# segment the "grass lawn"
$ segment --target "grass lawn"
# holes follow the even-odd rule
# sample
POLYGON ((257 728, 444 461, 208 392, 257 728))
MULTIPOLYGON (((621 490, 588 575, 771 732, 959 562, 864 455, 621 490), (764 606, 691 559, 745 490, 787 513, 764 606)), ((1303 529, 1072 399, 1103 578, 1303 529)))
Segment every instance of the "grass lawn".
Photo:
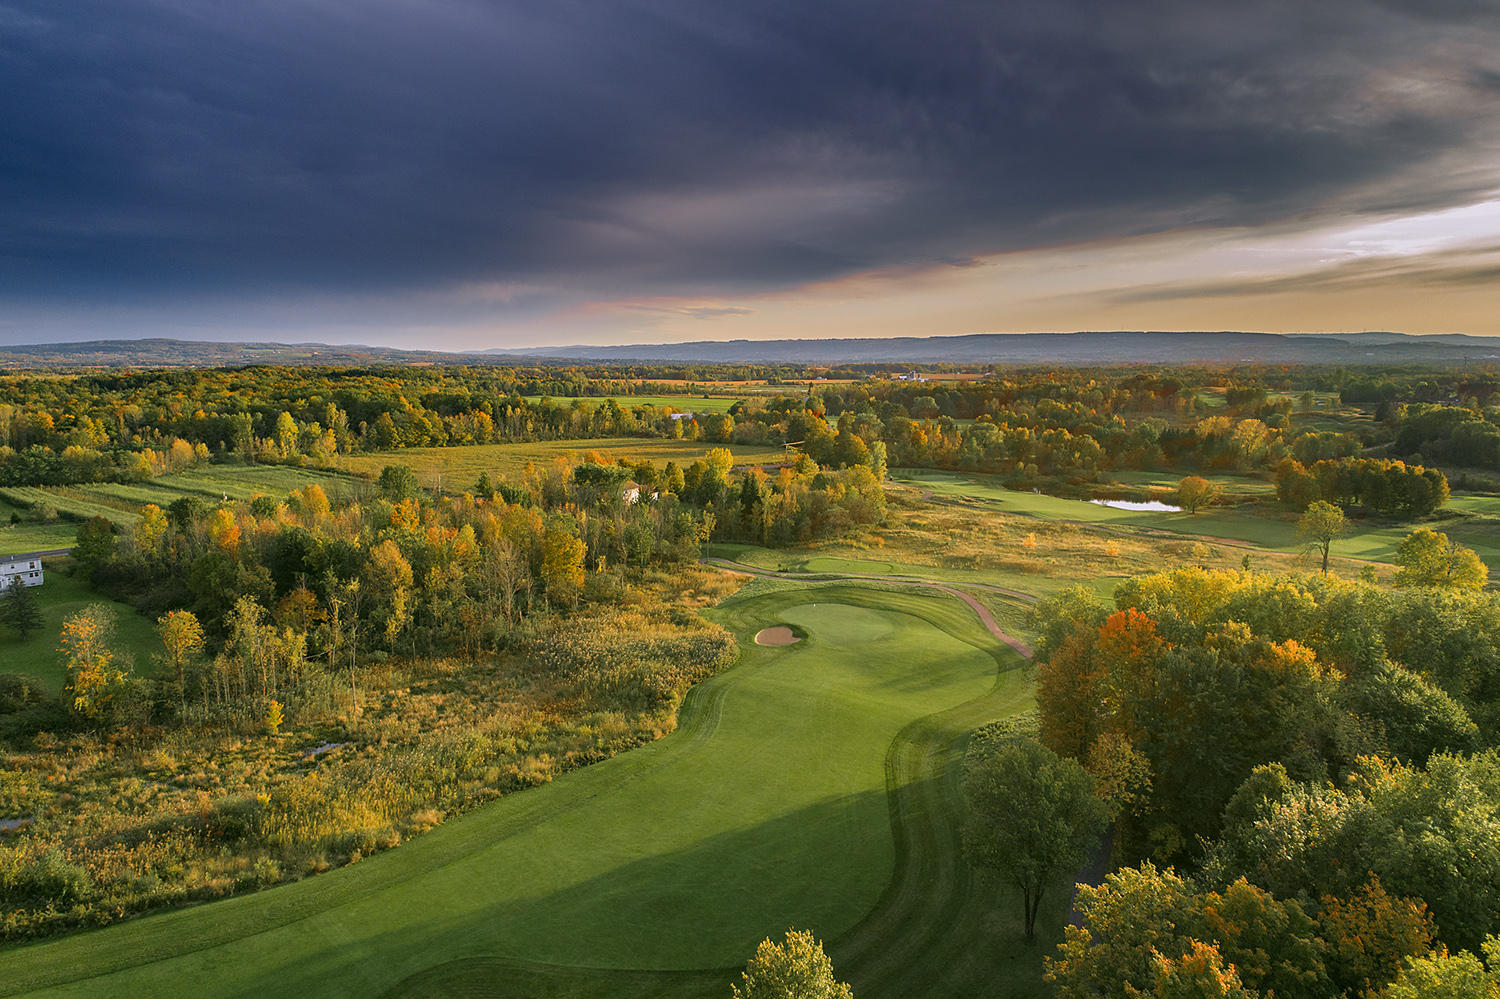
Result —
POLYGON ((739 665, 693 688, 673 736, 456 818, 406 845, 307 881, 4 952, 0 995, 95 996, 311 996, 721 997, 760 939, 793 926, 812 929, 826 941, 839 973, 862 996, 1028 996, 1041 994, 1040 961, 1059 934, 1067 900, 1058 893, 1037 946, 1021 944, 1016 899, 976 881, 958 857, 956 758, 968 730, 1031 705, 1030 685, 1017 657, 998 646, 957 599, 839 585, 816 587, 757 581, 712 613, 741 639, 739 665), (810 637, 784 649, 753 645, 755 631, 779 623, 797 625, 810 637))
POLYGON ((1123 510, 1085 501, 1007 489, 995 475, 900 469, 891 473, 894 480, 928 490, 936 496, 979 499, 1005 513, 1027 515, 1046 519, 1164 530, 1178 533, 1241 540, 1272 547, 1294 546, 1298 543, 1293 519, 1281 520, 1262 514, 1248 515, 1242 510, 1230 508, 1211 508, 1197 515, 1167 512, 1123 510))
POLYGON ((72 547, 76 537, 78 524, 61 520, 42 522, 23 521, 15 524, 9 522, 10 514, 17 509, 0 502, 0 554, 15 554, 72 547))
MULTIPOLYGON (((651 460, 660 468, 668 461, 676 461, 681 467, 689 464, 717 445, 706 441, 688 441, 652 438, 601 438, 603 439, 479 445, 442 448, 417 448, 351 456, 343 460, 344 467, 358 473, 377 475, 386 465, 405 464, 427 479, 442 475, 445 489, 460 490, 471 487, 481 472, 515 478, 523 473, 528 462, 543 465, 559 457, 578 459, 593 451, 610 459, 651 460)), ((738 464, 778 464, 784 459, 785 449, 781 446, 729 445, 738 464)))
MULTIPOLYGON (((704 555, 734 561, 755 568, 775 572, 818 574, 834 576, 908 577, 972 588, 973 593, 985 587, 999 586, 1036 596, 1046 596, 1075 583, 1096 584, 1102 594, 1109 595, 1119 578, 1106 577, 1097 580, 1070 578, 1058 580, 1045 576, 994 569, 964 567, 957 565, 935 565, 901 559, 899 550, 886 556, 882 553, 864 557, 854 553, 836 554, 794 549, 774 549, 738 542, 714 542, 706 547, 704 555)), ((1001 595, 996 597, 1023 609, 1026 602, 1001 595)))
POLYGON ((148 674, 152 668, 150 655, 159 649, 152 622, 141 616, 130 606, 113 602, 91 590, 83 580, 64 574, 59 567, 64 559, 45 560, 44 584, 34 590, 44 617, 43 627, 23 641, 10 625, 0 625, 0 672, 25 674, 42 679, 54 693, 60 690, 64 677, 56 649, 63 619, 92 603, 108 603, 117 613, 116 648, 133 656, 137 674, 148 674))
MULTIPOLYGON (((996 477, 980 474, 903 469, 892 472, 892 479, 930 492, 935 496, 979 500, 999 511, 1050 520, 1103 525, 1130 530, 1142 529, 1249 544, 1282 552, 1299 551, 1303 546, 1293 514, 1264 506, 1213 507, 1199 514, 1120 510, 1082 501, 1006 489, 996 477)), ((1334 544, 1334 554, 1340 557, 1386 562, 1393 560, 1397 545, 1417 526, 1446 532, 1455 542, 1474 549, 1494 569, 1500 569, 1500 497, 1458 494, 1443 509, 1457 515, 1414 524, 1393 524, 1351 519, 1349 532, 1334 544)))

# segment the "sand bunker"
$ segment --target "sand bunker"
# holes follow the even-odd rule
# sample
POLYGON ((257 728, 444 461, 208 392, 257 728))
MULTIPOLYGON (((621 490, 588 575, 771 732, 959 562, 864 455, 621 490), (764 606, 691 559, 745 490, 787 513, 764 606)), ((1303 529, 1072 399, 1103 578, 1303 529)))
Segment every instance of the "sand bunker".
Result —
POLYGON ((785 646, 793 644, 800 640, 789 627, 783 625, 766 628, 757 633, 754 639, 756 644, 764 646, 785 646))

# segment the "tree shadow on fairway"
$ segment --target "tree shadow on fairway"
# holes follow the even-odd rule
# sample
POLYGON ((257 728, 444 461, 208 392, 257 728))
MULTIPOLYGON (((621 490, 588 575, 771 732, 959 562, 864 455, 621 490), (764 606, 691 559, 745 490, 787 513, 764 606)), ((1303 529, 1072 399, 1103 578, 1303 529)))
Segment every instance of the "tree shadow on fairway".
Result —
POLYGON ((480 886, 467 896, 439 887, 427 905, 415 906, 377 933, 363 930, 365 912, 385 907, 380 898, 293 925, 276 934, 300 936, 300 943, 284 949, 262 940, 258 966, 248 967, 245 952, 203 957, 216 966, 233 961, 240 994, 265 999, 275 996, 386 996, 392 999, 458 995, 515 999, 601 996, 720 997, 759 941, 793 926, 811 928, 827 939, 844 931, 876 904, 887 881, 892 855, 885 793, 870 791, 820 802, 741 829, 706 836, 691 847, 633 859, 567 888, 528 898, 524 884, 491 899, 480 886))
MULTIPOLYGON (((458 996, 503 999, 588 999, 599 998, 722 999, 759 941, 794 927, 811 929, 824 940, 840 978, 850 981, 861 999, 885 997, 1002 997, 1042 995, 1041 961, 1061 934, 1069 893, 1061 889, 1044 909, 1037 942, 1028 946, 1022 939, 1019 900, 1010 889, 976 877, 959 854, 955 774, 946 766, 943 773, 902 786, 888 798, 896 839, 896 868, 890 881, 852 927, 829 903, 846 890, 836 867, 808 875, 806 863, 766 855, 767 844, 786 844, 794 829, 815 833, 845 806, 839 802, 822 803, 742 832, 715 836, 691 850, 641 860, 530 905, 500 903, 467 921, 496 926, 523 921, 546 938, 608 941, 606 951, 593 956, 602 967, 588 969, 589 957, 542 964, 515 956, 466 956, 436 964, 409 975, 384 994, 382 999, 444 999, 458 996), (648 968, 617 968, 622 946, 648 968)), ((429 928, 435 941, 451 941, 471 934, 472 926, 455 922, 429 928)))

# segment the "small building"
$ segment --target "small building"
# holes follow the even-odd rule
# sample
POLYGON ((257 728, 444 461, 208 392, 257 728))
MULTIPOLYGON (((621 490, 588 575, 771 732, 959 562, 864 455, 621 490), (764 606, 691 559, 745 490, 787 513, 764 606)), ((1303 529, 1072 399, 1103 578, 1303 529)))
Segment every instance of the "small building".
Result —
MULTIPOLYGON (((622 485, 622 497, 625 504, 630 505, 642 501, 643 489, 635 480, 627 480, 622 485)), ((652 490, 646 494, 651 502, 659 499, 659 491, 652 490)))
POLYGON ((43 582, 42 553, 26 553, 28 554, 0 555, 0 589, 10 586, 12 579, 19 578, 25 586, 40 586, 43 582))

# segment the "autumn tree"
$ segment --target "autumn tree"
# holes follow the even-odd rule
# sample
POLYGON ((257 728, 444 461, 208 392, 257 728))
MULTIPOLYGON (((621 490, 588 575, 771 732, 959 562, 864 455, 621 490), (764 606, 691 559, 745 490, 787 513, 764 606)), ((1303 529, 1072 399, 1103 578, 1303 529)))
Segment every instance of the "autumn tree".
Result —
POLYGON ((273 615, 278 624, 304 633, 311 632, 316 624, 322 620, 324 615, 316 595, 304 584, 300 583, 278 602, 273 615))
POLYGON ((185 693, 187 666, 203 651, 205 644, 204 634, 197 617, 187 610, 173 610, 158 619, 156 631, 165 648, 162 663, 167 674, 173 677, 180 699, 185 693))
POLYGON ((1424 903, 1419 900, 1395 897, 1386 892, 1378 877, 1372 875, 1370 881, 1347 897, 1324 895, 1320 902, 1319 929, 1328 946, 1326 961, 1332 982, 1346 995, 1365 995, 1377 993, 1382 986, 1396 978, 1406 959, 1425 955, 1434 945, 1435 927, 1424 903))
POLYGON ((563 603, 575 601, 585 579, 584 563, 585 545, 564 524, 552 523, 546 529, 542 543, 542 578, 548 599, 555 603, 563 603))
POLYGON ((1028 939, 1034 938, 1036 918, 1046 891, 1081 868, 1105 827, 1108 817, 1104 803, 1095 795, 1093 778, 1075 761, 1061 758, 1035 740, 1021 739, 998 744, 975 742, 965 762, 963 790, 968 809, 963 835, 964 852, 971 865, 993 873, 1016 886, 1023 896, 1023 931, 1028 939))
POLYGON ((153 555, 157 553, 168 526, 166 514, 160 507, 154 504, 147 504, 141 508, 139 517, 133 531, 133 539, 137 552, 146 555, 153 555))
POLYGON ((284 458, 290 458, 297 454, 298 430, 296 421, 289 412, 283 411, 278 415, 275 428, 275 443, 280 456, 284 458))
POLYGON ((240 542, 240 530, 233 511, 223 506, 214 510, 210 516, 206 530, 209 537, 219 549, 229 554, 237 553, 240 542))
POLYGON ((63 701, 66 708, 79 718, 97 722, 108 721, 129 687, 126 671, 121 667, 111 646, 115 624, 115 614, 106 604, 92 604, 63 621, 60 637, 59 651, 62 655, 65 674, 63 701))
POLYGON ((731 986, 733 999, 852 999, 853 993, 848 985, 837 981, 830 959, 826 956, 821 943, 810 932, 793 929, 788 931, 784 941, 779 943, 767 938, 760 945, 741 976, 741 982, 731 986))
POLYGON ((1257 993, 1246 988, 1234 964, 1227 964, 1216 945, 1191 939, 1186 952, 1179 960, 1157 953, 1154 959, 1154 986, 1151 995, 1156 999, 1258 999, 1257 993))
POLYGON ((370 596, 375 608, 375 623, 381 628, 388 647, 393 647, 397 639, 410 622, 412 614, 412 592, 414 579, 412 567, 397 545, 391 539, 385 539, 370 549, 363 578, 370 587, 370 596))
POLYGON ((1201 508, 1211 504, 1219 492, 1218 487, 1203 477, 1194 475, 1181 478, 1176 491, 1177 505, 1194 516, 1201 508))
POLYGON ((1310 547, 1321 555, 1321 572, 1327 575, 1332 543, 1346 530, 1346 521, 1343 511, 1335 505, 1320 500, 1310 504, 1297 523, 1299 535, 1306 539, 1310 547))
POLYGON ((1488 581, 1488 568, 1474 551, 1452 542, 1445 533, 1423 528, 1412 532, 1398 545, 1395 561, 1399 567, 1394 580, 1397 587, 1434 587, 1461 590, 1482 590, 1488 581))

